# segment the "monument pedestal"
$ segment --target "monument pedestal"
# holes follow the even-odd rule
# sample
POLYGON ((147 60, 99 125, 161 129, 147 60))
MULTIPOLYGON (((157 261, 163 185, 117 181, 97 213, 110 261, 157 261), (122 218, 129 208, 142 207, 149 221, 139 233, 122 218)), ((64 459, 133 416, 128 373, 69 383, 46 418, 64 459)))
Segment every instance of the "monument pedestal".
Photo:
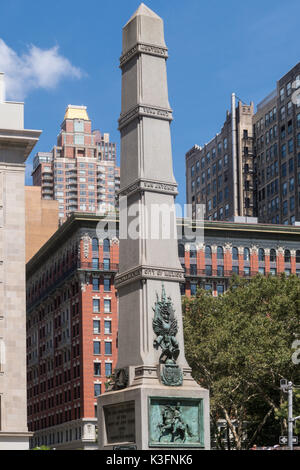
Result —
POLYGON ((203 431, 209 429, 209 396, 208 391, 197 386, 194 381, 194 386, 167 387, 146 385, 131 387, 118 391, 107 392, 100 397, 98 401, 99 446, 100 450, 112 450, 119 447, 128 446, 135 446, 137 450, 167 449, 183 449, 206 450, 210 448, 210 437, 208 433, 203 431))

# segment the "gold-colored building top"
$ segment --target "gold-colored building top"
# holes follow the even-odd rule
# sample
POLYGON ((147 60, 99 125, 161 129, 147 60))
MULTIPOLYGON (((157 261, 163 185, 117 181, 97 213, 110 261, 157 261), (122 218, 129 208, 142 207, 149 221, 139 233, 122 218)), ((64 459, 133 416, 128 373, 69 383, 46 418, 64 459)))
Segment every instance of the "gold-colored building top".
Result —
POLYGON ((68 105, 68 106, 65 113, 64 120, 69 119, 74 119, 87 120, 88 122, 89 118, 87 112, 87 108, 86 106, 82 106, 68 105))

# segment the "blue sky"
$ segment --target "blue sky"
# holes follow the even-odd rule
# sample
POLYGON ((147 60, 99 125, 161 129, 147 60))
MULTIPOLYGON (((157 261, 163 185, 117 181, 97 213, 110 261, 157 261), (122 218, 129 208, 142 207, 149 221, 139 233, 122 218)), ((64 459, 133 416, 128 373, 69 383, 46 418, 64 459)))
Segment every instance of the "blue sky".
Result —
MULTIPOLYGON (((166 41, 169 49, 168 72, 169 97, 174 113, 174 121, 171 126, 175 177, 179 184, 180 193, 176 202, 185 203, 185 152, 195 144, 201 145, 210 140, 219 129, 224 120, 226 111, 230 105, 230 96, 233 90, 245 103, 253 100, 256 104, 275 88, 276 81, 300 60, 299 39, 300 0, 253 0, 247 3, 236 0, 184 0, 147 0, 146 4, 164 19, 166 41)), ((121 90, 121 75, 118 66, 121 51, 122 27, 141 3, 136 0, 115 0, 59 1, 12 0, 1 3, 0 59, 0 72, 7 67, 10 79, 9 99, 25 99, 25 127, 44 130, 35 151, 49 151, 55 144, 66 106, 70 104, 86 105, 94 127, 111 134, 111 139, 117 142, 119 151, 119 133, 117 129, 117 122, 120 112, 121 90)), ((26 183, 31 185, 30 170, 33 154, 29 157, 26 183)))

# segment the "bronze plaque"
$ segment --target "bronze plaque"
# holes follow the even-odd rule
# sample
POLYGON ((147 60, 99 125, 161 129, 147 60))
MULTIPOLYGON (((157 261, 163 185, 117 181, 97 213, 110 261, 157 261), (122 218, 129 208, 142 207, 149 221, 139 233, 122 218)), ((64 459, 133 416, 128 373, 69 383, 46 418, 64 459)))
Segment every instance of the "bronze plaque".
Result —
POLYGON ((121 403, 116 405, 104 406, 104 411, 105 421, 107 440, 107 444, 135 442, 135 404, 133 400, 129 402, 121 403))

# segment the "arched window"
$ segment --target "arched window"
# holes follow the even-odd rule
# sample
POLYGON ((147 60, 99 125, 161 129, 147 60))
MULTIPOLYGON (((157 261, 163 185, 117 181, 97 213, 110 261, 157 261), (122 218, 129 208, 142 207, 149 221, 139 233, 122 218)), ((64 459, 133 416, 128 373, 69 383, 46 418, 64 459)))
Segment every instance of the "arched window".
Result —
POLYGON ((197 256, 197 251, 195 245, 192 245, 190 248, 190 258, 196 258, 197 256))
POLYGON ((259 260, 260 262, 264 262, 265 260, 265 253, 264 249, 260 248, 259 251, 259 260))
POLYGON ((179 244, 178 247, 178 255, 180 258, 184 258, 185 256, 185 248, 183 244, 179 244))
POLYGON ((250 261, 250 252, 249 248, 244 248, 244 261, 250 261))
POLYGON ((110 251, 110 240, 108 239, 104 239, 103 244, 103 250, 105 253, 109 253, 110 251))
POLYGON ((276 251, 275 249, 271 249, 270 252, 270 262, 276 262, 276 251))
POLYGON ((284 255, 285 264, 286 263, 290 263, 291 261, 291 255, 289 250, 285 250, 284 255))
POLYGON ((238 261, 238 248, 234 247, 233 246, 232 253, 232 260, 237 261, 238 261))
POLYGON ((212 251, 210 246, 206 246, 205 251, 205 256, 206 260, 211 260, 212 256, 212 251))
POLYGON ((300 265, 300 250, 297 250, 296 253, 296 263, 299 263, 300 265))
POLYGON ((98 238, 93 238, 92 241, 92 251, 98 253, 99 243, 98 238))
POLYGON ((222 247, 218 247, 217 250, 217 259, 219 260, 223 260, 224 258, 224 252, 222 247))

